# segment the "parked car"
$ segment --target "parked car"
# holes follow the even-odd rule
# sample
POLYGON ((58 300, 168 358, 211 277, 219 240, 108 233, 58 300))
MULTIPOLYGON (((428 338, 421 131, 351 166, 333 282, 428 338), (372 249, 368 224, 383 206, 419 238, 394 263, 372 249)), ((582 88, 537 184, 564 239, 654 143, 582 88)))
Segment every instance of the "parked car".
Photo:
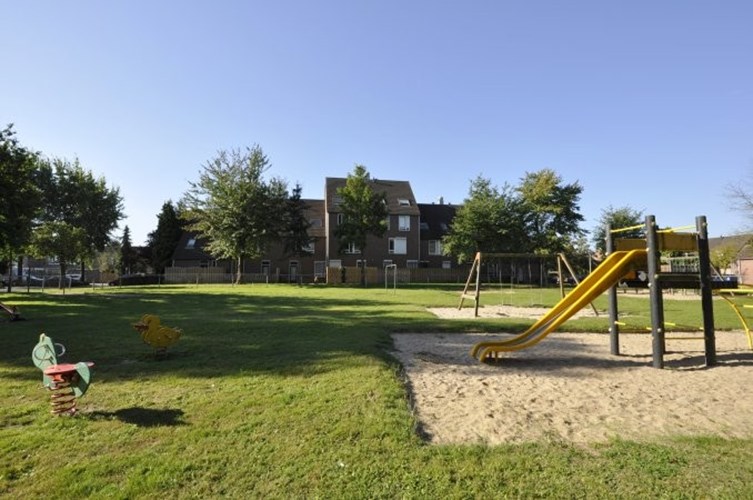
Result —
MULTIPOLYGON (((18 286, 24 283, 25 283, 25 281, 17 276, 13 276, 11 282, 12 286, 18 286)), ((3 275, 0 279, 0 285, 2 285, 2 287, 7 287, 8 284, 8 280, 7 275, 3 275)))
POLYGON ((712 286, 715 288, 738 288, 739 284, 738 277, 734 275, 725 275, 721 276, 712 276, 712 286))

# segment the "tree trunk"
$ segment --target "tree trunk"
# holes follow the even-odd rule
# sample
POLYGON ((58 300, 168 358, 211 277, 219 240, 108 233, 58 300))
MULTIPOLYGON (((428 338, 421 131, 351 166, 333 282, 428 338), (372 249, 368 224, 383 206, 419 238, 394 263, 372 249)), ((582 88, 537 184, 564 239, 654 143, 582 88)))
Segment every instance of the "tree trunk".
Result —
POLYGON ((8 265, 8 271, 7 292, 11 294, 12 288, 12 277, 13 261, 12 256, 9 256, 8 265))
POLYGON ((64 289, 65 287, 65 281, 64 283, 67 267, 65 261, 61 260, 60 265, 59 263, 60 270, 59 285, 59 289, 64 289))
POLYGON ((366 242, 364 238, 364 242, 361 249, 361 254, 364 258, 362 259, 360 273, 360 282, 361 286, 366 287, 366 264, 367 264, 365 256, 366 256, 366 242))
POLYGON ((237 260, 236 277, 235 284, 237 285, 241 283, 242 273, 242 255, 238 255, 237 260))

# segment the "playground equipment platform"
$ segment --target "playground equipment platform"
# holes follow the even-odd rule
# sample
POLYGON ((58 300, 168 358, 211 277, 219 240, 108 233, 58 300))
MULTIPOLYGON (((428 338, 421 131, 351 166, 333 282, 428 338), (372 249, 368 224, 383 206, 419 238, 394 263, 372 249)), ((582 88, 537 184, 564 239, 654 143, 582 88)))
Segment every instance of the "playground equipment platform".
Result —
POLYGON ((700 290, 703 319, 703 337, 693 337, 703 340, 706 366, 716 365, 716 354, 712 296, 713 283, 711 277, 707 223, 705 215, 696 217, 695 232, 682 232, 693 225, 667 229, 659 229, 654 216, 649 214, 642 225, 616 229, 607 228, 606 248, 608 257, 571 292, 556 304, 551 310, 524 332, 508 340, 481 342, 475 345, 470 354, 481 361, 498 358, 500 353, 520 350, 537 344, 581 309, 605 292, 609 291, 610 350, 613 355, 619 355, 619 318, 617 300, 617 285, 631 272, 644 271, 645 281, 642 285, 649 289, 653 359, 652 363, 655 368, 663 368, 666 345, 664 313, 662 289, 677 288, 700 290), (698 264, 697 272, 664 272, 660 266, 661 253, 665 251, 678 251, 697 254, 698 264), (642 228, 645 237, 615 238, 614 234, 634 231, 642 228))

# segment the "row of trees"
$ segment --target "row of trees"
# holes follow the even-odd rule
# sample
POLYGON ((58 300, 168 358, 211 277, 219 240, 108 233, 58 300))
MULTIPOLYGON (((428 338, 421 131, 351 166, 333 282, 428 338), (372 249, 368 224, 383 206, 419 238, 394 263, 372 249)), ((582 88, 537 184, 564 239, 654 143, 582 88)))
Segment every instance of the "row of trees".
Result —
MULTIPOLYGON (((516 188, 506 185, 501 189, 494 187, 488 179, 479 177, 472 181, 468 197, 458 212, 450 232, 443 241, 445 252, 458 258, 459 262, 468 262, 476 251, 507 253, 518 253, 553 254, 559 252, 584 256, 591 248, 603 256, 606 252, 606 228, 625 228, 639 226, 645 223, 645 212, 629 206, 614 207, 610 205, 602 210, 599 220, 591 235, 591 246, 585 238, 585 232, 579 226, 583 219, 579 212, 578 203, 582 188, 577 184, 563 184, 562 179, 553 171, 546 169, 535 173, 527 173, 516 188)), ((728 268, 735 259, 741 248, 724 246, 713 251, 711 255, 712 265, 721 270, 728 268)), ((728 188, 728 194, 736 203, 737 210, 745 214, 753 213, 753 198, 743 189, 736 185, 728 188)), ((621 238, 645 238, 643 229, 639 228, 619 234, 621 238)), ((668 252, 668 256, 678 256, 679 253, 668 252)))
MULTIPOLYGON (((0 178, 13 180, 0 184, 0 256, 4 267, 10 269, 18 256, 28 254, 40 257, 56 256, 59 261, 61 276, 66 274, 69 263, 80 261, 82 276, 85 262, 91 262, 97 252, 104 267, 118 267, 121 273, 138 269, 139 258, 132 244, 128 225, 124 230, 120 241, 112 240, 111 234, 123 216, 122 199, 117 188, 108 188, 102 178, 96 179, 78 163, 57 158, 49 159, 20 145, 10 125, 0 132, 0 178)), ((309 224, 304 214, 306 206, 301 198, 302 189, 299 184, 289 191, 286 182, 279 178, 265 179, 270 161, 257 144, 244 150, 221 151, 204 165, 197 182, 190 183, 190 188, 176 206, 170 201, 165 202, 159 215, 157 228, 148 235, 149 264, 160 274, 170 262, 177 243, 184 229, 191 229, 207 242, 206 250, 218 258, 232 259, 236 264, 236 281, 240 281, 243 259, 261 257, 273 243, 281 243, 288 255, 303 255, 311 240, 308 234, 309 224)), ((357 229, 341 237, 360 242, 357 229)), ((368 174, 362 168, 363 180, 368 180, 368 174)))
MULTIPOLYGON (((305 206, 300 199, 300 185, 288 194, 286 182, 278 178, 264 179, 270 163, 258 145, 243 151, 223 151, 204 165, 199 177, 179 203, 179 212, 191 229, 207 242, 206 248, 213 256, 235 260, 239 281, 242 259, 261 257, 273 242, 282 242, 288 254, 301 254, 309 243, 308 224, 303 214, 305 206)), ((495 187, 490 180, 479 176, 471 182, 468 198, 464 201, 443 241, 444 252, 462 262, 469 262, 477 252, 554 254, 560 252, 585 254, 588 250, 585 232, 580 226, 584 219, 578 206, 582 189, 579 183, 565 183, 560 176, 549 168, 533 173, 526 173, 518 186, 495 187)), ((348 176, 344 187, 337 189, 343 219, 334 231, 341 251, 353 246, 365 252, 369 236, 382 237, 386 231, 387 203, 385 194, 373 191, 369 171, 362 165, 356 165, 348 176)), ((629 209, 611 209, 603 215, 605 222, 621 223, 625 218, 633 218, 642 215, 629 209)))
MULTIPOLYGON (((127 225, 119 243, 109 237, 122 217, 122 199, 117 188, 108 188, 103 178, 96 179, 75 160, 49 159, 20 145, 10 125, 0 132, 0 178, 12 181, 0 183, 0 257, 7 268, 20 253, 58 257, 62 276, 70 262, 77 261, 82 265, 107 247, 118 247, 120 272, 135 268, 137 260, 127 225)), ((184 229, 194 230, 206 243, 206 250, 217 258, 232 259, 235 263, 236 281, 241 280, 242 260, 260 258, 273 243, 280 243, 288 255, 303 255, 311 241, 299 184, 289 191, 286 181, 277 177, 265 178, 271 164, 259 145, 243 150, 221 151, 204 165, 198 177, 176 206, 168 200, 160 211, 156 230, 149 234, 150 264, 160 274, 170 262, 175 247, 184 229)), ((497 187, 481 175, 471 181, 469 192, 443 241, 444 253, 462 262, 469 262, 476 252, 555 254, 559 252, 584 253, 589 250, 579 205, 583 187, 578 183, 565 183, 557 173, 549 169, 523 175, 518 185, 497 187)), ((343 188, 338 189, 343 217, 335 232, 341 252, 352 245, 365 251, 369 235, 381 237, 386 230, 387 205, 385 194, 372 191, 369 173, 364 165, 356 165, 343 188)), ((597 250, 604 250, 604 226, 622 227, 642 223, 643 213, 628 207, 610 208, 605 209, 592 237, 597 250)))
POLYGON ((559 175, 547 168, 537 172, 526 173, 517 187, 506 184, 500 188, 493 185, 490 180, 480 176, 471 181, 469 195, 458 210, 449 232, 443 240, 443 248, 446 254, 453 256, 460 262, 469 262, 477 252, 554 254, 560 252, 585 251, 585 231, 579 227, 584 219, 579 210, 579 200, 583 189, 578 182, 566 184, 559 175))
MULTIPOLYGON (((498 189, 489 179, 479 176, 471 181, 468 196, 460 207, 443 242, 443 252, 461 263, 470 261, 476 252, 554 254, 561 252, 584 256, 594 247, 598 253, 605 253, 606 226, 617 228, 639 225, 644 222, 644 212, 628 206, 605 208, 592 235, 591 246, 581 225, 584 220, 579 205, 583 188, 578 182, 567 183, 551 168, 534 172, 527 172, 516 186, 506 184, 498 189)), ((304 217, 299 185, 288 195, 286 183, 277 177, 267 181, 262 177, 269 167, 269 161, 258 145, 244 151, 221 152, 205 165, 198 182, 194 183, 179 205, 182 215, 192 222, 187 225, 208 241, 207 249, 216 257, 236 259, 239 279, 242 258, 257 258, 264 254, 273 241, 282 241, 288 254, 301 255, 309 242, 308 223, 304 217)), ((364 252, 370 236, 382 237, 386 231, 387 203, 385 194, 373 191, 368 170, 362 165, 356 165, 338 192, 343 220, 334 231, 341 251, 354 246, 364 252)), ((623 237, 639 237, 640 230, 633 233, 623 233, 623 237)), ((174 247, 174 241, 165 248, 169 251, 174 247)))
POLYGON ((73 162, 59 158, 48 159, 38 152, 32 151, 19 144, 11 125, 0 131, 0 193, 0 255, 4 266, 9 271, 18 255, 27 254, 41 257, 54 256, 58 259, 61 276, 65 276, 69 263, 76 261, 81 262, 81 272, 83 276, 84 263, 90 260, 110 242, 110 235, 123 215, 122 200, 118 188, 109 188, 103 178, 96 178, 81 166, 76 158, 73 162))

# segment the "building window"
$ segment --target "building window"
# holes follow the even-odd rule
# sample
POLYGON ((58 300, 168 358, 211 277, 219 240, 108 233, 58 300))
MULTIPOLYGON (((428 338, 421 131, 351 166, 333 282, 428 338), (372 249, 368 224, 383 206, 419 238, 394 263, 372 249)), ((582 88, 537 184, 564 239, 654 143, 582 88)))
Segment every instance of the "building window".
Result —
POLYGON ((338 259, 337 260, 333 259, 331 259, 329 263, 329 267, 334 268, 341 268, 342 266, 342 261, 338 259))
POLYGON ((410 231, 410 216, 408 215, 399 215, 398 218, 398 230, 401 231, 410 231))
POLYGON ((261 264, 261 274, 269 276, 268 275, 270 274, 270 270, 271 264, 269 260, 263 260, 261 264))
POLYGON ((332 202, 334 206, 339 206, 342 202, 343 201, 342 197, 338 196, 335 196, 332 198, 332 202))
POLYGON ((420 230, 423 231, 428 231, 430 228, 428 223, 423 221, 421 221, 420 224, 420 230))
POLYGON ((361 268, 365 267, 366 261, 361 259, 357 259, 359 260, 356 260, 356 266, 357 268, 361 268))
POLYGON ((326 265, 325 261, 315 261, 314 264, 314 274, 316 278, 321 278, 326 277, 326 265))
POLYGON ((398 198, 398 205, 401 206, 411 206, 411 203, 409 199, 402 198, 398 198))
POLYGON ((357 244, 350 242, 352 243, 348 243, 348 244, 344 251, 347 254, 360 254, 361 250, 355 245, 357 244))
POLYGON ((187 241, 185 249, 194 249, 195 247, 196 240, 195 238, 191 238, 187 241))
POLYGON ((429 255, 441 255, 442 253, 442 248, 441 241, 439 240, 429 240, 428 243, 428 251, 429 255))
POLYGON ((389 238, 388 250, 388 254, 403 255, 407 254, 407 238, 403 237, 396 237, 392 238, 389 238))
POLYGON ((451 269, 451 261, 449 260, 444 260, 446 261, 442 261, 442 269, 451 269))
POLYGON ((391 226, 390 221, 391 219, 389 215, 385 218, 386 226, 386 228, 389 232, 391 226))
POLYGON ((410 269, 414 269, 418 268, 418 260, 407 260, 406 265, 406 267, 410 269))
POLYGON ((313 219, 309 221, 312 228, 321 228, 322 226, 322 220, 320 219, 313 219))
POLYGON ((344 219, 344 214, 342 213, 338 213, 336 217, 336 221, 337 225, 341 225, 343 223, 344 219))

